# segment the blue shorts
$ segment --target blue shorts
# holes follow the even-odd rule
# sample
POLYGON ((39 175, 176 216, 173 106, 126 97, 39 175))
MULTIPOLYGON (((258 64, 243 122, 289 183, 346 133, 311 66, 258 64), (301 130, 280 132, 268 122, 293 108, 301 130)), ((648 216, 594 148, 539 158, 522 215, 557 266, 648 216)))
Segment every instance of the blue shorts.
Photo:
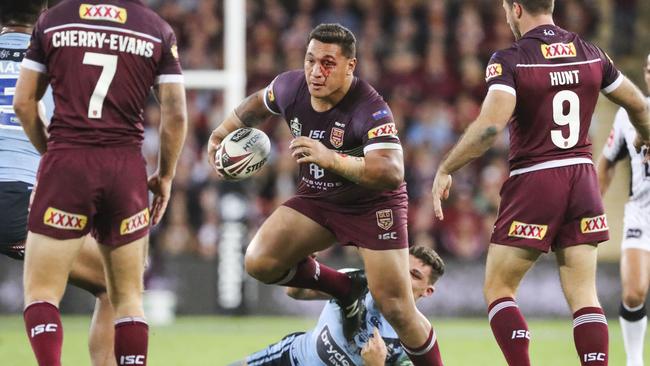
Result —
POLYGON ((296 332, 286 336, 280 341, 271 345, 264 349, 251 355, 246 358, 246 364, 249 366, 297 366, 297 360, 293 360, 291 354, 291 347, 296 338, 304 334, 304 332, 296 332))

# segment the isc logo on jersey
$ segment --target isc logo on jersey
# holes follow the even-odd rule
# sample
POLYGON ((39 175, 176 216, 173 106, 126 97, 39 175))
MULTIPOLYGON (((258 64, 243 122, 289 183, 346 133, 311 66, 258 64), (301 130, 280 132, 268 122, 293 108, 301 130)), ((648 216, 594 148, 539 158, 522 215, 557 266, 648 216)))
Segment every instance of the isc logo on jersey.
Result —
POLYGON ((103 4, 98 4, 94 5, 90 4, 81 4, 79 10, 79 15, 81 19, 90 20, 99 20, 115 22, 123 24, 127 21, 127 12, 125 8, 118 7, 113 5, 103 4))
POLYGON ((577 56, 576 48, 572 42, 566 44, 565 43, 543 44, 541 46, 541 50, 542 54, 545 59, 551 59, 573 57, 577 56))
POLYGON ((582 233, 591 233, 600 232, 608 230, 608 225, 607 220, 605 214, 599 216, 590 218, 582 218, 580 226, 582 233))
POLYGON ((508 232, 508 236, 529 239, 541 240, 545 237, 548 227, 547 225, 543 225, 529 224, 517 221, 513 221, 508 232))
POLYGON ((43 220, 44 224, 56 228, 66 230, 73 230, 80 231, 84 229, 88 220, 86 215, 69 213, 49 206, 45 212, 43 220))
POLYGON ((145 209, 132 216, 122 220, 120 227, 120 235, 126 235, 132 233, 141 229, 149 225, 149 221, 150 217, 148 208, 145 209))
POLYGON ((502 65, 498 63, 494 63, 487 66, 486 71, 485 80, 487 81, 492 78, 494 77, 501 76, 502 74, 502 65))
POLYGON ((368 131, 368 138, 371 139, 384 136, 393 136, 397 135, 398 132, 396 126, 392 121, 391 123, 387 123, 376 127, 368 131))

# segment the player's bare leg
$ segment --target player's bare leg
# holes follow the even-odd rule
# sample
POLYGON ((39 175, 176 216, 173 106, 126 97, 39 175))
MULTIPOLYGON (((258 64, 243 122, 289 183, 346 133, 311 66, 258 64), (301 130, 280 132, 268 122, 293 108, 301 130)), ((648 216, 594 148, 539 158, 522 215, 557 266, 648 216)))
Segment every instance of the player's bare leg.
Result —
POLYGON ((64 292, 73 263, 82 246, 84 238, 65 240, 59 240, 46 236, 29 232, 26 241, 26 246, 24 270, 24 300, 25 304, 24 319, 28 336, 39 366, 61 366, 61 350, 63 338, 63 333, 58 306, 64 292))
POLYGON ((523 366, 530 365, 530 361, 528 351, 530 339, 530 335, 527 324, 516 303, 515 296, 519 285, 524 276, 533 265, 541 253, 537 250, 520 248, 495 244, 490 244, 487 257, 484 290, 484 294, 488 308, 489 322, 495 337, 509 365, 514 366, 523 366))
POLYGON ((115 327, 115 341, 114 352, 118 364, 137 364, 146 365, 147 361, 148 333, 148 326, 144 318, 142 299, 144 289, 143 278, 146 248, 148 244, 148 237, 143 237, 133 242, 117 247, 100 246, 106 273, 108 294, 114 309, 115 327))
POLYGON ((352 282, 348 276, 324 265, 311 258, 311 254, 325 249, 331 246, 335 239, 332 233, 319 224, 295 210, 281 205, 269 217, 255 235, 247 249, 245 257, 245 263, 246 271, 253 277, 265 283, 318 290, 329 294, 345 303, 349 302, 348 298, 353 289, 352 282))
POLYGON ((596 288, 597 246, 584 244, 565 248, 557 251, 557 259, 559 267, 561 284, 566 298, 574 317, 574 339, 577 351, 582 365, 601 366, 608 364, 608 330, 606 318, 598 300, 596 288))
POLYGON ((643 348, 647 324, 647 319, 645 301, 650 283, 650 252, 641 249, 633 248, 628 248, 623 251, 620 268, 621 272, 622 290, 622 302, 619 315, 627 358, 627 366, 643 366, 643 348))
POLYGON ((426 365, 442 365, 441 357, 433 328, 425 316, 416 308, 412 290, 409 269, 409 254, 408 249, 384 250, 373 250, 360 248, 360 253, 363 259, 369 288, 377 306, 397 333, 411 360, 415 366, 426 365))
POLYGON ((90 328, 89 341, 88 345, 90 354, 91 362, 92 366, 111 366, 116 365, 113 349, 114 331, 114 316, 106 288, 106 282, 103 264, 99 247, 95 240, 90 236, 86 236, 81 249, 72 267, 69 279, 69 283, 86 290, 96 296, 95 308, 90 328))

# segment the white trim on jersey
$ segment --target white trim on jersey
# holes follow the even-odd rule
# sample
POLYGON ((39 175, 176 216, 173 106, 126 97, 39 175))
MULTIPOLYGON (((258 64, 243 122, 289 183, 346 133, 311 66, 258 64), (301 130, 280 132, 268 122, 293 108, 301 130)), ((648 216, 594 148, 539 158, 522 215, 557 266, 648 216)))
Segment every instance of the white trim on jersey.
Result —
POLYGON ((281 115, 281 113, 275 112, 268 104, 266 99, 268 94, 268 88, 272 86, 266 86, 268 87, 264 89, 263 100, 264 105, 268 111, 274 115, 281 115))
POLYGON ((184 83, 184 76, 181 74, 161 74, 156 77, 155 82, 156 84, 169 83, 184 83))
POLYGON ((370 151, 383 149, 394 150, 402 150, 402 146, 398 143, 374 143, 364 147, 364 155, 370 151))
POLYGON ((583 164, 593 164, 593 160, 586 158, 569 158, 567 159, 563 159, 547 161, 542 163, 537 164, 524 168, 516 169, 511 171, 509 176, 511 177, 516 175, 542 170, 560 167, 583 164))
POLYGON ((615 81, 613 82, 608 86, 602 89, 601 88, 601 93, 608 94, 616 90, 622 83, 624 79, 624 78, 623 74, 619 72, 619 75, 615 81))
POLYGON ((47 68, 45 65, 35 61, 25 58, 24 58, 21 63, 21 67, 41 73, 47 73, 47 68))
POLYGON ((593 60, 581 61, 567 63, 549 64, 517 64, 516 67, 530 68, 533 67, 556 67, 571 66, 578 65, 589 64, 603 61, 600 59, 591 59, 593 60))
POLYGON ((127 29, 116 27, 108 26, 92 25, 80 23, 69 23, 61 25, 48 28, 44 30, 44 34, 45 33, 61 29, 72 28, 76 28, 91 29, 112 31, 124 33, 138 36, 149 39, 153 41, 158 43, 162 43, 161 39, 152 36, 148 34, 127 29))
POLYGON ((493 90, 498 90, 506 92, 511 94, 516 97, 516 90, 510 86, 503 84, 494 84, 489 87, 488 91, 493 90))

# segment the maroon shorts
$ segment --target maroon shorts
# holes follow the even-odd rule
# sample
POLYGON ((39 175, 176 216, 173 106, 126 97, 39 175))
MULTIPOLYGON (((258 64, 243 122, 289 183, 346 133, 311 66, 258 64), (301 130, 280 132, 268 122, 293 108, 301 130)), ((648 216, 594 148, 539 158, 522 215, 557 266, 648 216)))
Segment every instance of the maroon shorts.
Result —
POLYGON ((147 178, 144 160, 138 147, 104 147, 96 148, 60 149, 47 152, 41 161, 37 177, 37 184, 34 188, 34 196, 29 215, 28 230, 60 240, 79 238, 91 232, 98 242, 105 245, 116 246, 127 244, 148 234, 149 228, 149 219, 147 178))
POLYGON ((491 243, 520 247, 537 249, 546 252, 580 244, 596 244, 609 239, 607 220, 605 216, 595 169, 592 164, 579 164, 530 172, 512 176, 504 184, 501 190, 501 202, 498 216, 491 239, 491 243))
POLYGON ((408 204, 405 193, 403 198, 385 201, 369 207, 359 208, 338 205, 311 198, 296 196, 282 204, 297 211, 323 226, 335 235, 338 242, 343 245, 350 245, 373 250, 384 250, 408 248, 407 216, 408 204))

